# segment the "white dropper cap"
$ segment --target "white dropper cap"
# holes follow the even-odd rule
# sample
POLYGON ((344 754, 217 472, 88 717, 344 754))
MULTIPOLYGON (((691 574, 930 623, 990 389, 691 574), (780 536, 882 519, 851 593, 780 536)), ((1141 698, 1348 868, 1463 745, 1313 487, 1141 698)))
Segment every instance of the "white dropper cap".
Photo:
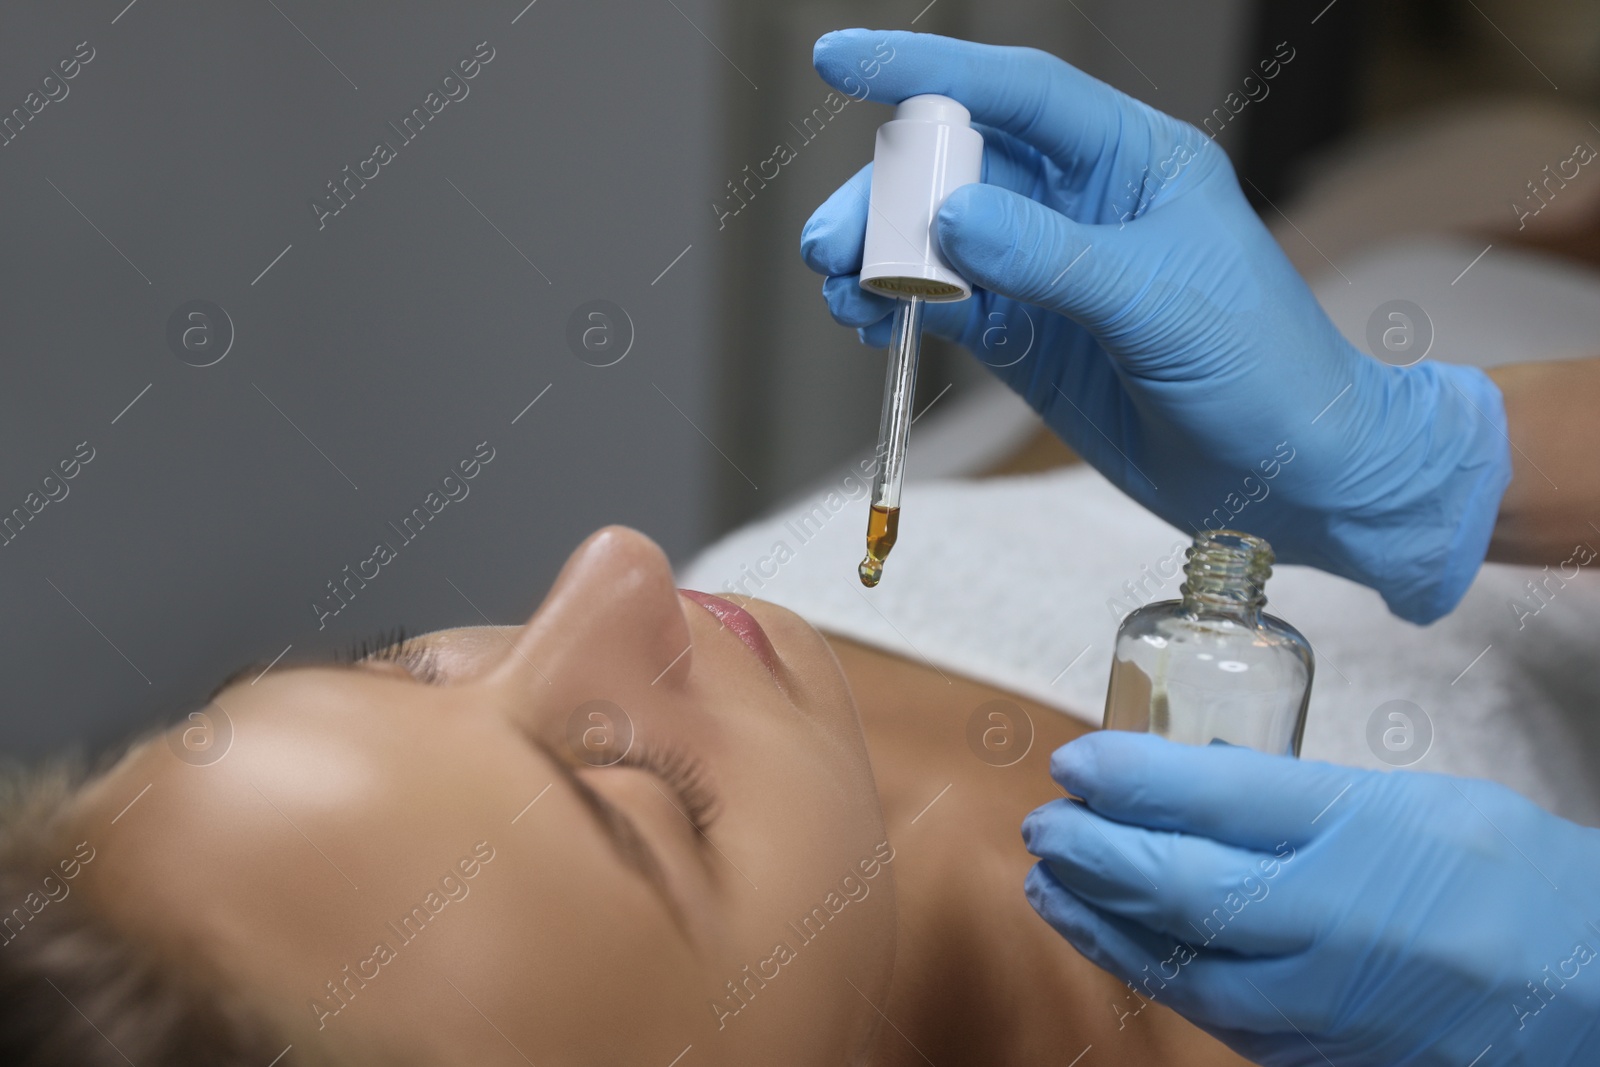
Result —
POLYGON ((962 185, 980 181, 984 138, 970 126, 970 111, 953 99, 937 94, 914 95, 899 104, 894 118, 877 130, 872 181, 860 287, 893 298, 917 296, 934 303, 963 300, 971 295, 971 286, 943 259, 933 222, 948 193, 962 185))

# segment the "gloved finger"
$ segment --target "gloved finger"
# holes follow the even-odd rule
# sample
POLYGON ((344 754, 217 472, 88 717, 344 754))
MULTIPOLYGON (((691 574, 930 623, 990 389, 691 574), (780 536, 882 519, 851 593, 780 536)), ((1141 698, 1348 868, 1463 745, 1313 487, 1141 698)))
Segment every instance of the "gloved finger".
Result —
POLYGON ((955 270, 972 283, 1026 304, 1033 304, 1064 314, 1094 330, 1114 322, 1124 308, 1144 289, 1150 279, 1133 275, 1120 251, 1124 235, 1117 227, 1083 225, 1021 194, 988 185, 968 185, 953 190, 936 215, 935 227, 943 254, 955 270))
POLYGON ((802 258, 809 268, 818 273, 833 276, 857 273, 861 267, 873 164, 868 163, 832 193, 813 213, 802 228, 801 241, 802 258))
POLYGON ((979 131, 984 140, 983 163, 980 182, 1030 196, 1038 195, 1041 180, 1045 175, 1044 158, 1039 151, 1009 132, 989 124, 974 122, 972 127, 979 131))
POLYGON ((1182 125, 1049 54, 1033 48, 992 46, 913 32, 848 29, 824 34, 814 45, 813 63, 822 79, 834 87, 859 98, 864 89, 877 99, 895 103, 917 94, 936 93, 951 97, 968 108, 974 121, 1001 128, 1032 145, 1070 172, 1088 173, 1109 152, 1125 144, 1149 151, 1152 159, 1132 161, 1135 173, 1146 161, 1153 165, 1171 137, 1152 136, 1159 126, 1177 132, 1182 125))
MULTIPOLYGON (((1284 983, 1305 978, 1277 961, 1267 967, 1228 976, 1231 981, 1223 981, 1180 1004, 1177 997, 1168 1001, 1192 1023, 1254 1064, 1303 1064, 1307 1067, 1326 1067, 1327 1062, 1350 1062, 1321 1038, 1313 1044, 1304 1031, 1316 1032, 1306 1019, 1313 1014, 1322 1015, 1321 1011, 1284 999, 1284 983)), ((1381 1057, 1362 1062, 1394 1062, 1392 1057, 1381 1057)), ((1303 961, 1286 961, 1289 968, 1306 966, 1303 961)), ((1325 993, 1316 1000, 1326 1004, 1325 993)))
MULTIPOLYGON (((978 313, 982 294, 975 293, 973 297, 960 301, 927 303, 924 308, 923 331, 957 342, 963 339, 968 329, 971 316, 978 313)), ((888 310, 881 319, 858 332, 862 342, 875 347, 886 347, 891 341, 894 300, 879 298, 888 301, 888 310)))
POLYGON ((1196 746, 1179 744, 1153 735, 1101 730, 1064 745, 1052 754, 1051 774, 1062 787, 1081 797, 1093 811, 1122 823, 1207 837, 1235 846, 1269 852, 1285 841, 1298 848, 1338 822, 1354 802, 1347 792, 1354 783, 1373 772, 1267 754, 1228 745, 1196 746))
MULTIPOLYGON (((815 210, 801 230, 801 252, 803 260, 812 270, 825 275, 841 275, 858 272, 861 267, 873 166, 869 163, 838 188, 815 210)), ((1024 193, 1033 192, 1039 184, 1042 164, 1036 152, 1012 136, 994 128, 977 126, 985 141, 981 182, 1024 193)))
POLYGON ((871 292, 860 287, 858 274, 852 274, 832 276, 824 280, 822 290, 831 315, 841 325, 856 327, 869 326, 892 314, 896 301, 871 292))
POLYGON ((976 290, 969 298, 957 301, 925 303, 923 313, 923 332, 959 343, 964 340, 973 317, 981 314, 991 296, 976 290))
POLYGON ((1282 1020, 1270 1006, 1247 994, 1249 972, 1271 971, 1279 961, 1263 965, 1238 959, 1227 953, 1201 947, 1183 939, 1160 935, 1082 900, 1056 878, 1043 862, 1032 867, 1024 885, 1029 903, 1044 920, 1091 962, 1128 984, 1141 999, 1165 1004, 1195 1019, 1226 1019, 1231 1026, 1267 1029, 1282 1025, 1282 1020))
POLYGON ((1089 904, 1146 928, 1203 947, 1223 949, 1244 956, 1275 956, 1303 950, 1316 936, 1318 916, 1284 887, 1293 884, 1283 876, 1293 865, 1297 850, 1289 844, 1270 854, 1223 845, 1207 838, 1130 826, 1095 815, 1077 802, 1061 800, 1031 812, 1022 826, 1028 851, 1046 861, 1059 882, 1089 904))
POLYGON ((1088 959, 1103 969, 1126 980, 1153 966, 1171 950, 1173 940, 1096 908, 1070 891, 1043 861, 1034 865, 1025 879, 1024 890, 1029 903, 1046 922, 1088 959))

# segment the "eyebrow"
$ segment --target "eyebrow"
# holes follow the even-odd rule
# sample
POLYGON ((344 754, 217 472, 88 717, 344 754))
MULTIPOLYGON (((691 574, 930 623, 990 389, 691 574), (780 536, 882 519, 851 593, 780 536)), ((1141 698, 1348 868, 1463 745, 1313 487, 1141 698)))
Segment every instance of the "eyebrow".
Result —
MULTIPOLYGON (((382 635, 376 642, 376 647, 370 647, 370 642, 364 640, 350 654, 352 658, 341 658, 336 651, 323 659, 285 665, 284 670, 328 668, 338 669, 353 668, 413 639, 402 626, 394 629, 391 639, 384 639, 392 635, 382 635)), ((271 660, 257 659, 248 662, 232 671, 216 684, 207 697, 208 703, 227 690, 243 681, 245 677, 255 674, 249 684, 253 684, 279 663, 285 653, 271 660)))
POLYGON ((686 940, 690 940, 686 919, 668 884, 662 865, 633 820, 579 777, 574 769, 542 740, 534 737, 533 744, 552 763, 561 779, 569 786, 609 842, 621 862, 643 878, 657 896, 686 940))

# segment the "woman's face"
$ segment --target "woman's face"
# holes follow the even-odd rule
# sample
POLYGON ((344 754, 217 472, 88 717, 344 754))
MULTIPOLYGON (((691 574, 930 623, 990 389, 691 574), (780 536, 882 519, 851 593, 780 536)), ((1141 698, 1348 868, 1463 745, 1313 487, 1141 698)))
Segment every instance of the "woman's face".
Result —
POLYGON ((401 655, 348 666, 279 667, 229 684, 205 710, 211 730, 233 732, 225 754, 193 755, 180 728, 134 752, 84 795, 73 822, 97 852, 78 885, 115 924, 192 969, 196 958, 243 988, 251 1004, 278 1022, 297 1046, 387 1062, 502 1064, 836 1064, 852 1062, 878 1023, 894 954, 893 860, 850 691, 829 647, 803 619, 768 603, 733 604, 675 590, 666 557, 643 535, 607 527, 577 548, 539 609, 523 627, 453 629, 408 642, 401 655))

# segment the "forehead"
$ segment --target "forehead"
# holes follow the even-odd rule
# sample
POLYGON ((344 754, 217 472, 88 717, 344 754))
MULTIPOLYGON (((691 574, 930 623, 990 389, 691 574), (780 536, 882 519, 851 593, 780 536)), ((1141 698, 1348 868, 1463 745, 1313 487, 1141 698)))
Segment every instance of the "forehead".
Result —
MULTIPOLYGON (((599 988, 598 962, 629 943, 649 951, 625 970, 640 980, 669 989, 658 960, 684 971, 692 962, 642 885, 622 872, 570 792, 556 784, 527 818, 514 819, 555 777, 538 751, 493 728, 493 718, 464 716, 445 731, 424 728, 440 709, 412 707, 402 698, 413 690, 432 700, 450 692, 358 672, 297 669, 229 703, 236 731, 228 753, 204 767, 180 760, 164 735, 144 744, 86 794, 76 822, 97 853, 78 884, 122 926, 164 947, 213 963, 287 1007, 292 1022, 327 981, 367 959, 416 905, 439 917, 426 940, 404 947, 413 977, 389 982, 346 1020, 404 1034, 417 1027, 419 997, 433 1005, 455 994, 436 977, 443 973, 484 983, 472 998, 487 1011, 499 988, 554 997, 573 986, 599 988)), ((609 981, 631 981, 618 969, 609 981)))

